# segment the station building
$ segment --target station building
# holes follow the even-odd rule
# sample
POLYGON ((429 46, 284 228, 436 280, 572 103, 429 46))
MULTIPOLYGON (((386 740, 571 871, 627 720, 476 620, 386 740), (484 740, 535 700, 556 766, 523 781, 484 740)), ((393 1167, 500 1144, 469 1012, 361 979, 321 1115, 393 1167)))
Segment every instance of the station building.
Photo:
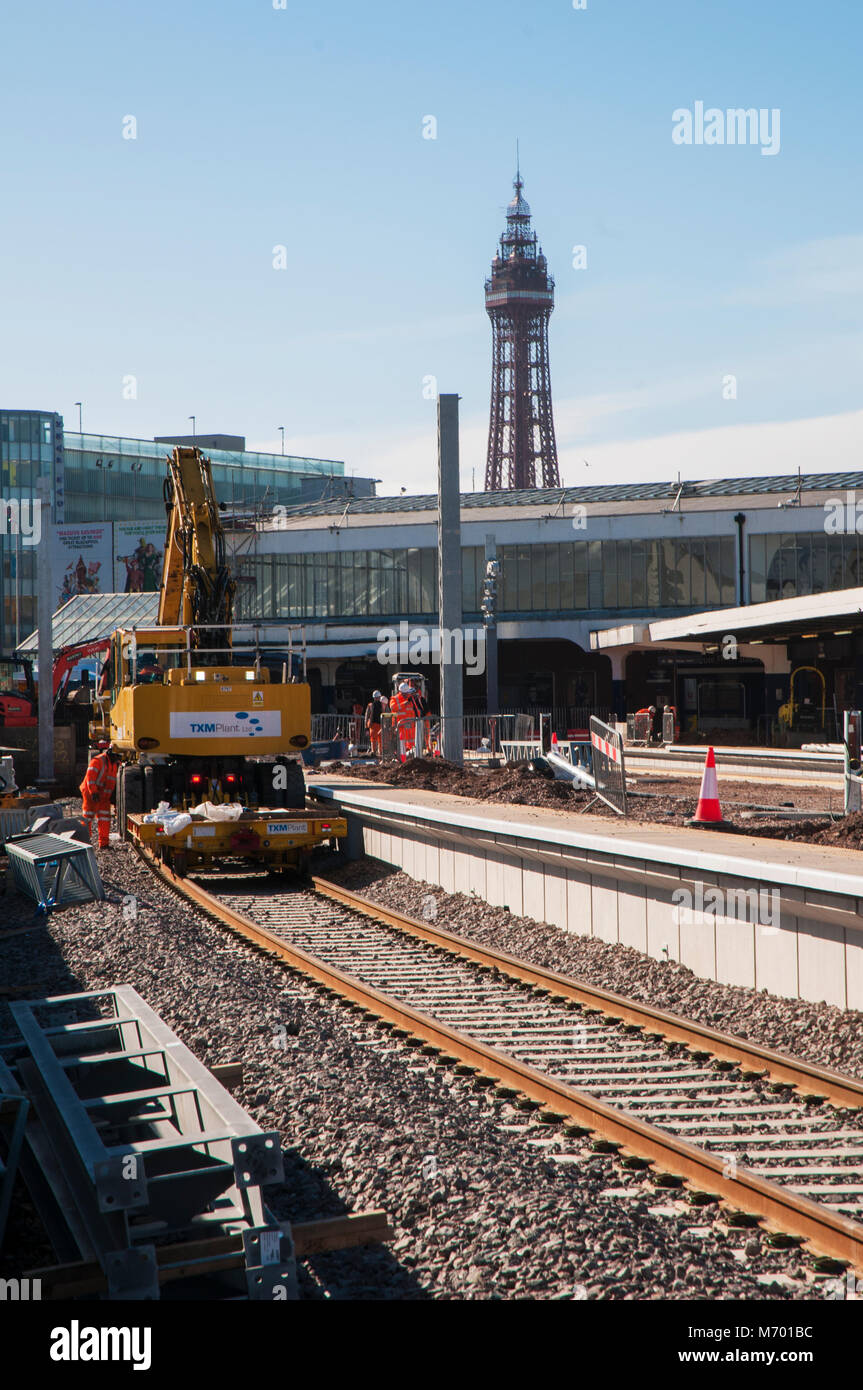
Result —
POLYGON ((174 443, 197 443, 211 458, 216 489, 228 515, 268 515, 284 506, 328 498, 341 505, 347 497, 374 497, 374 479, 346 477, 344 462, 246 450, 244 437, 224 435, 165 436, 150 440, 65 431, 62 415, 52 411, 0 409, 0 531, 0 652, 6 653, 36 627, 36 551, 18 525, 21 503, 34 501, 39 478, 48 480, 55 524, 164 521, 163 483, 166 475, 165 456, 174 443))
MULTIPOLYGON (((553 709, 558 724, 580 723, 587 709, 619 718, 646 704, 674 703, 683 733, 727 731, 738 740, 770 730, 788 700, 794 668, 813 664, 825 674, 823 702, 827 712, 859 690, 860 637, 847 615, 827 632, 805 624, 784 642, 741 633, 735 645, 722 642, 732 631, 676 636, 668 621, 820 594, 838 594, 863 584, 861 537, 847 522, 849 499, 863 495, 863 473, 849 472, 676 483, 602 485, 546 491, 471 493, 462 496, 463 611, 467 628, 481 628, 480 600, 486 557, 494 553, 501 567, 497 598, 500 709, 553 709)), ((382 640, 402 623, 431 634, 437 616, 437 498, 431 495, 317 501, 290 507, 279 520, 235 528, 231 540, 243 618, 305 622, 316 708, 344 712, 388 677, 379 659, 382 640)), ((481 710, 486 698, 484 676, 478 671, 464 680, 465 709, 481 710)), ((398 650, 399 664, 411 659, 403 631, 398 650)), ((433 661, 423 667, 436 695, 437 671, 433 661)))

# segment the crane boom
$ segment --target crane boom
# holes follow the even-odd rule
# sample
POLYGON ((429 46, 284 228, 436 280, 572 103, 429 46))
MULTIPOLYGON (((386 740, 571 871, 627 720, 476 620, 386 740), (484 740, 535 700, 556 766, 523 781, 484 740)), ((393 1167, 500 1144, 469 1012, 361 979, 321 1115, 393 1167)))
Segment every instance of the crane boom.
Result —
MULTIPOLYGON (((193 634, 193 645, 226 650, 232 645, 230 632, 235 586, 225 555, 225 538, 213 485, 210 461, 197 447, 177 446, 169 458, 169 475, 165 481, 164 494, 168 523, 158 619, 159 626, 186 626, 205 629, 193 634)), ((211 665, 219 659, 217 651, 208 654, 203 664, 211 665)))

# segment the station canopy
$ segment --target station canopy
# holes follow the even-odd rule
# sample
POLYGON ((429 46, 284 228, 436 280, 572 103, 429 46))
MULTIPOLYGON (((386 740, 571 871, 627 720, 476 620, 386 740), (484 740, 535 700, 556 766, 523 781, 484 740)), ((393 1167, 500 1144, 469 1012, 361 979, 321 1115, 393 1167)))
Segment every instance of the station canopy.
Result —
POLYGON ((837 635, 863 627, 863 586, 731 608, 704 611, 686 616, 641 623, 637 622, 591 632, 591 650, 600 650, 637 643, 714 642, 731 633, 741 640, 781 643, 795 637, 837 635))
MULTIPOLYGON (((52 619, 52 646, 55 653, 69 646, 108 638, 118 628, 153 627, 158 622, 159 592, 140 593, 112 593, 75 596, 55 612, 52 619)), ((38 628, 16 647, 17 655, 24 657, 38 656, 38 628)))

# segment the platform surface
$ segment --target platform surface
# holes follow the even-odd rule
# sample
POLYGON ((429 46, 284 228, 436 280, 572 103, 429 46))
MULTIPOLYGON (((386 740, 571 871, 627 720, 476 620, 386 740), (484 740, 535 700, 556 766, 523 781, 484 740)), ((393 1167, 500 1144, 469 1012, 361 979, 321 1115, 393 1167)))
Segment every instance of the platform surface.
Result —
POLYGON ((593 816, 558 810, 503 803, 486 803, 446 793, 397 787, 323 773, 310 782, 310 788, 346 806, 373 806, 421 816, 453 826, 459 822, 497 834, 525 835, 548 843, 588 848, 596 851, 697 867, 712 873, 744 873, 757 879, 760 866, 767 877, 797 885, 863 897, 863 851, 715 831, 639 822, 630 817, 593 816))

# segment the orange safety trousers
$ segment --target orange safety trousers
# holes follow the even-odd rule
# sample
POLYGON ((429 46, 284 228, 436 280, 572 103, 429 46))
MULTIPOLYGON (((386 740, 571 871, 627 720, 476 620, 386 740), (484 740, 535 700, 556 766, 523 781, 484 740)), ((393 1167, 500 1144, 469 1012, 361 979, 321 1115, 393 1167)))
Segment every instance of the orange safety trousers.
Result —
POLYGON ((111 808, 110 799, 96 803, 86 794, 83 798, 83 817, 92 843, 93 820, 97 820, 98 830, 98 848, 103 849, 109 845, 111 817, 111 808))
POLYGON ((98 754, 91 760, 80 788, 83 806, 83 817, 92 842, 93 821, 96 820, 98 827, 98 847, 104 850, 109 843, 111 816, 111 798, 116 785, 117 767, 106 754, 98 754))

